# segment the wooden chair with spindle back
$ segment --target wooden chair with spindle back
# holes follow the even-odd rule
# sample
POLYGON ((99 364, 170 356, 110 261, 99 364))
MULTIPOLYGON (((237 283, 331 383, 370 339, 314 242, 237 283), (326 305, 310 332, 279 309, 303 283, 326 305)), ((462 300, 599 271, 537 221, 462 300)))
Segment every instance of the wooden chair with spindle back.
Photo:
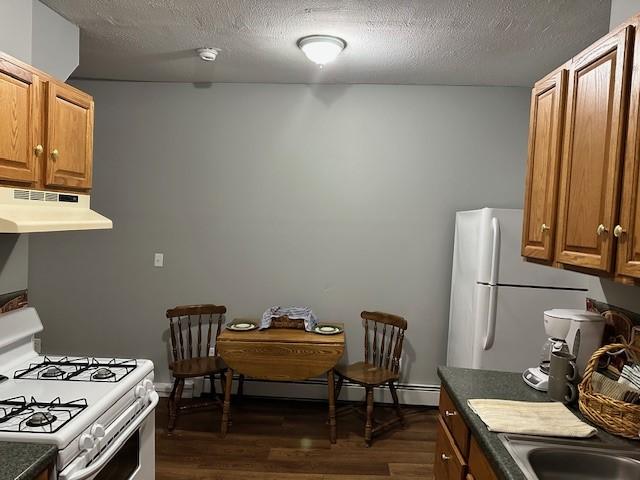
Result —
POLYGON ((364 336, 365 348, 364 361, 355 363, 344 367, 337 366, 335 372, 338 377, 338 383, 336 389, 336 400, 339 394, 345 379, 364 387, 366 392, 366 419, 364 436, 366 445, 370 447, 373 436, 399 423, 404 424, 404 416, 399 402, 395 384, 399 379, 400 360, 402 352, 404 337, 408 322, 402 317, 388 313, 363 311, 361 315, 365 332, 364 336), (373 393, 375 387, 385 386, 389 387, 393 401, 397 418, 381 423, 376 422, 374 415, 374 404, 373 393))
MULTIPOLYGON (((222 389, 225 384, 224 377, 228 367, 220 357, 210 355, 211 346, 216 344, 217 338, 221 331, 226 307, 209 304, 201 305, 187 305, 177 306, 166 311, 166 316, 169 320, 169 326, 172 358, 169 365, 174 378, 174 383, 172 391, 169 397, 169 413, 168 432, 174 429, 179 411, 216 405, 222 408, 222 401, 218 398, 215 388, 215 377, 219 373, 222 389), (186 378, 206 377, 210 379, 213 401, 202 402, 185 405, 180 404, 186 378), (197 332, 196 337, 197 342, 194 346, 194 328, 197 332)), ((242 395, 242 386, 243 380, 241 376, 238 387, 238 394, 242 395)))

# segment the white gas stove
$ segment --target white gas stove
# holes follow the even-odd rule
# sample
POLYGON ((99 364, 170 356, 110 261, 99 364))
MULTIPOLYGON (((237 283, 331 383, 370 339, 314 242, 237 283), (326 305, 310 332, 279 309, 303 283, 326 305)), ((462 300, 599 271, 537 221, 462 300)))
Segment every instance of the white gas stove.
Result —
POLYGON ((109 358, 39 356, 32 347, 32 336, 43 329, 35 308, 24 308, 0 316, 0 440, 53 444, 58 447, 56 470, 52 479, 66 480, 107 479, 152 480, 155 475, 154 441, 155 433, 154 409, 158 401, 158 396, 153 386, 153 364, 150 360, 109 358))

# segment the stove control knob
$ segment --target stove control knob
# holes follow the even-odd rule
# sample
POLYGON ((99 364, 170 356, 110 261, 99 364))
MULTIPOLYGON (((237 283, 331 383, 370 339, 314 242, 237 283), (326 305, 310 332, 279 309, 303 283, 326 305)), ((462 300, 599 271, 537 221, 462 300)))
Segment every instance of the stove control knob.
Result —
POLYGON ((155 391, 155 388, 153 383, 150 379, 147 379, 143 380, 142 384, 147 391, 152 392, 150 391, 155 391))
POLYGON ((144 398, 147 392, 144 386, 143 385, 139 385, 135 387, 134 394, 136 398, 144 398))
POLYGON ((90 450, 95 446, 95 442, 94 438, 91 434, 85 433, 80 436, 79 441, 79 448, 82 450, 90 450))
POLYGON ((97 423, 92 426, 91 431, 91 435, 97 439, 102 439, 105 435, 105 431, 104 427, 100 424, 97 423))

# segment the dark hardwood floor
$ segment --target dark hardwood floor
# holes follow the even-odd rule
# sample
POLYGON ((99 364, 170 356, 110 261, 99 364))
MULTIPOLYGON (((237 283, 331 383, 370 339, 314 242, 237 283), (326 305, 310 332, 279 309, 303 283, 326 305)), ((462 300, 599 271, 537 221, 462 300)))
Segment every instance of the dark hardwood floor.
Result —
MULTIPOLYGON (((225 480, 379 480, 387 479, 402 480, 432 479, 437 410, 426 408, 408 408, 407 427, 394 429, 375 438, 371 448, 364 447, 362 419, 356 415, 338 417, 338 442, 334 445, 329 444, 326 405, 319 402, 290 401, 271 399, 245 398, 242 402, 233 404, 233 424, 226 438, 219 438, 220 410, 205 410, 182 414, 178 419, 176 428, 171 435, 167 434, 167 401, 162 399, 156 411, 156 479, 225 480)), ((376 406, 376 411, 383 417, 392 410, 376 406)))

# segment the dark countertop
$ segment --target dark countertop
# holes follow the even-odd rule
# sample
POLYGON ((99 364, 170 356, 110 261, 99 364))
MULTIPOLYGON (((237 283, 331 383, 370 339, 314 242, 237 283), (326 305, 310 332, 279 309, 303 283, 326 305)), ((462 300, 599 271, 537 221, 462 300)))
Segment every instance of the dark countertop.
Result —
MULTIPOLYGON (((526 480, 526 478, 498 437, 497 433, 489 432, 482 420, 468 407, 467 400, 477 398, 515 400, 519 401, 542 402, 549 401, 546 393, 536 391, 524 383, 520 373, 516 373, 456 368, 440 366, 438 370, 438 374, 458 411, 463 417, 474 437, 485 453, 498 475, 507 480, 526 480)), ((599 429, 597 435, 589 439, 581 440, 593 445, 602 444, 639 447, 640 443, 613 436, 599 429)), ((581 417, 578 411, 573 410, 577 416, 581 417)))
POLYGON ((28 443, 0 442, 0 458, 2 462, 0 466, 0 480, 32 480, 46 468, 56 461, 57 449, 54 445, 28 443))

